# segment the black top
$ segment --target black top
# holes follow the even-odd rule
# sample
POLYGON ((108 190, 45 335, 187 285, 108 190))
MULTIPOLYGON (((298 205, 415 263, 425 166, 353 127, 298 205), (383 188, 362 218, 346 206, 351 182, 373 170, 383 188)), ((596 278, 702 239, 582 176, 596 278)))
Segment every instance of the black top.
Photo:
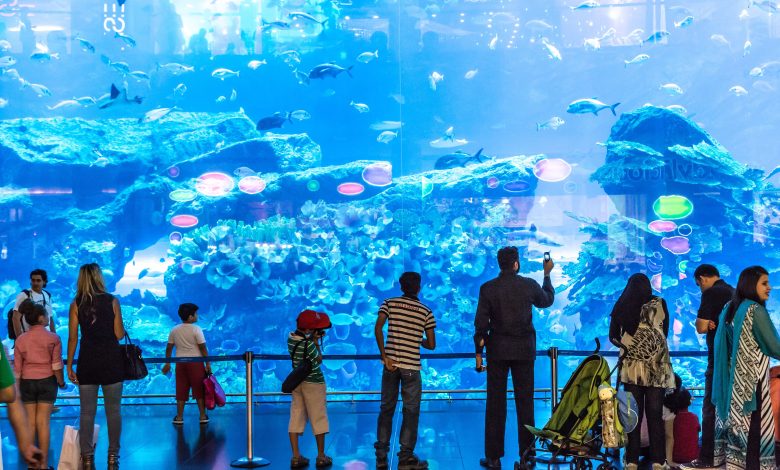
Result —
POLYGON ((480 288, 475 324, 475 345, 477 353, 481 353, 482 347, 479 343, 484 339, 489 358, 503 360, 535 360, 536 340, 536 333, 532 320, 532 305, 542 309, 551 306, 554 300, 554 290, 549 276, 545 276, 542 287, 533 279, 523 277, 511 272, 506 273, 502 272, 498 277, 483 284, 480 288))
POLYGON ((78 314, 81 337, 77 367, 77 376, 80 384, 89 385, 107 385, 123 381, 124 371, 124 364, 119 344, 114 332, 114 317, 113 304, 114 296, 104 293, 95 296, 91 303, 85 302, 79 306, 78 314))
MULTIPOLYGON (((725 306, 731 299, 734 293, 734 288, 721 279, 719 279, 708 289, 703 292, 701 296, 701 303, 697 315, 697 319, 713 321, 717 326, 720 314, 725 306)), ((712 369, 714 362, 714 341, 717 329, 707 331, 706 341, 708 348, 708 369, 712 369)))

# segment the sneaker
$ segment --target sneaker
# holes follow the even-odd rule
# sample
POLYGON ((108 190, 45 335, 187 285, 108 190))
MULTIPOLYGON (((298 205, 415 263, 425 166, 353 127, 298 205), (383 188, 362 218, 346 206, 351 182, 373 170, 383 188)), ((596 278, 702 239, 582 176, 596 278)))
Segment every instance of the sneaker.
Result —
POLYGON ((398 470, 424 470, 428 469, 428 462, 419 458, 417 455, 413 454, 412 455, 401 459, 399 459, 398 470))
POLYGON ((704 462, 698 459, 697 459, 689 463, 684 464, 680 464, 680 468, 684 470, 689 469, 706 469, 704 470, 712 469, 716 469, 721 467, 717 466, 711 463, 704 462))
POLYGON ((490 469, 500 469, 502 465, 501 460, 497 458, 495 459, 484 457, 485 458, 480 458, 480 466, 490 469))

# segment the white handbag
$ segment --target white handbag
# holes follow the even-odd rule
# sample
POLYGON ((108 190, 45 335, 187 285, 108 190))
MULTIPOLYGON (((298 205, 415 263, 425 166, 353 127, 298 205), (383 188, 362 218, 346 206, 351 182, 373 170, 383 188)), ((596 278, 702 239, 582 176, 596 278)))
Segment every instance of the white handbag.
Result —
MULTIPOLYGON (((79 438, 79 430, 75 427, 67 424, 64 429, 60 458, 57 466, 57 470, 79 470, 81 456, 79 438)), ((93 447, 97 442, 99 431, 99 424, 94 424, 93 447)))

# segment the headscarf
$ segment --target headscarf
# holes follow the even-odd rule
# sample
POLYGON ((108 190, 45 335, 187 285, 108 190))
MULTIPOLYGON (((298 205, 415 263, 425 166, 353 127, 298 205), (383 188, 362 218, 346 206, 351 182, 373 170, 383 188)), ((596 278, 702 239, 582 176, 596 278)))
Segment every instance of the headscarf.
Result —
POLYGON ((643 305, 650 301, 653 297, 651 284, 649 279, 645 274, 637 273, 629 277, 627 284, 614 306, 611 313, 612 321, 617 323, 622 331, 634 336, 640 322, 640 316, 643 305))

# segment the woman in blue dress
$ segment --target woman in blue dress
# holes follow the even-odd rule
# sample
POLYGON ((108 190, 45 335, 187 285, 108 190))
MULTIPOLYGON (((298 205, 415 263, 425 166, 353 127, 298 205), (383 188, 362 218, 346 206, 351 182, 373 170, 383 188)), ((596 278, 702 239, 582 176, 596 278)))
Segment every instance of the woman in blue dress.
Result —
POLYGON ((722 463, 724 455, 727 470, 775 470, 774 437, 774 426, 769 387, 769 358, 780 359, 780 339, 765 307, 771 289, 766 268, 752 265, 741 272, 733 299, 724 307, 715 339, 715 367, 713 381, 713 400, 717 412, 716 464, 722 463))

